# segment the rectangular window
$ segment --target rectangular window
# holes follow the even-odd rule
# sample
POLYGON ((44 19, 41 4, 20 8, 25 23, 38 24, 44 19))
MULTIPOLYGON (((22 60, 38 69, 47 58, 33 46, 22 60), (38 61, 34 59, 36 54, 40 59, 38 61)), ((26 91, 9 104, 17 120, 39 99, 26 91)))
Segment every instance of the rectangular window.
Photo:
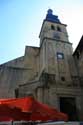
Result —
POLYGON ((63 53, 57 52, 57 59, 64 59, 64 54, 63 53))

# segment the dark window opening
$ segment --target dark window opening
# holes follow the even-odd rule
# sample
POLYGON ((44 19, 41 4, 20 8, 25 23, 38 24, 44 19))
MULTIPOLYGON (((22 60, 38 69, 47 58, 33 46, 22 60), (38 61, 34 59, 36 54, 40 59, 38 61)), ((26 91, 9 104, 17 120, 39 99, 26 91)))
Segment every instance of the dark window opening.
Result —
POLYGON ((15 96, 17 99, 19 95, 19 91, 18 88, 16 89, 15 90, 15 96))
POLYGON ((76 101, 74 97, 60 97, 60 111, 67 114, 68 116, 68 120, 71 121, 77 121, 78 119, 78 117, 76 107, 76 101))
POLYGON ((61 28, 59 27, 57 27, 57 31, 61 32, 61 28))
POLYGON ((54 30, 55 30, 55 29, 54 25, 51 25, 51 29, 54 30))
POLYGON ((64 81, 65 81, 65 77, 61 77, 61 80, 64 81))
POLYGON ((78 53, 77 51, 77 59, 79 59, 80 55, 79 51, 78 53))

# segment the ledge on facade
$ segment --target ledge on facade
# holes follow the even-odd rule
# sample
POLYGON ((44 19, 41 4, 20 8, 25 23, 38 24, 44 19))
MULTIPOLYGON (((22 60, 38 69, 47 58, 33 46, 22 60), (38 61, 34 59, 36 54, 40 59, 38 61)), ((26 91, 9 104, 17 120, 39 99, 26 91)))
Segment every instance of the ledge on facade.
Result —
POLYGON ((29 85, 36 83, 40 82, 39 81, 38 79, 36 80, 26 82, 28 83, 20 84, 19 87, 25 86, 31 84, 29 85))
POLYGON ((49 38, 51 37, 47 38, 49 37, 44 37, 42 40, 42 42, 40 48, 42 45, 44 40, 46 39, 51 40, 55 40, 53 41, 58 40, 56 41, 63 43, 61 42, 65 43, 73 45, 72 44, 71 42, 59 40, 55 38, 49 38))
POLYGON ((39 49, 41 47, 37 46, 31 46, 27 45, 26 48, 29 47, 27 48, 32 48, 39 49))
POLYGON ((18 67, 9 66, 1 65, 0 66, 0 70, 1 68, 5 69, 5 68, 9 69, 22 70, 31 70, 31 68, 18 67))

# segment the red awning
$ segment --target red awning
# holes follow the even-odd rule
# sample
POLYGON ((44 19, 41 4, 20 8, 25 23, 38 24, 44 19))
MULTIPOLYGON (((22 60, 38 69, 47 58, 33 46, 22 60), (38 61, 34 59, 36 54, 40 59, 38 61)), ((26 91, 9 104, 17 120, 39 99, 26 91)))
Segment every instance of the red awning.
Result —
POLYGON ((43 104, 37 101, 32 97, 27 97, 29 98, 25 98, 9 99, 4 99, 2 100, 1 98, 0 103, 0 121, 7 120, 5 121, 9 120, 7 121, 12 120, 24 120, 28 121, 30 120, 34 121, 38 120, 45 121, 52 120, 57 121, 55 120, 62 121, 60 120, 65 121, 69 120, 68 119, 67 115, 58 111, 54 108, 47 106, 49 105, 43 104))

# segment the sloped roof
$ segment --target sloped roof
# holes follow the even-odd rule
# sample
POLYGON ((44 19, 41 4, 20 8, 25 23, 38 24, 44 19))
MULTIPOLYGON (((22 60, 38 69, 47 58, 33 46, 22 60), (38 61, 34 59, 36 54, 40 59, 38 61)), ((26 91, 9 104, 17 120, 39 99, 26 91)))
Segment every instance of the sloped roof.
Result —
POLYGON ((53 16, 53 11, 50 9, 49 8, 47 15, 46 14, 46 19, 44 20, 56 23, 61 23, 59 19, 58 20, 58 16, 54 15, 53 16))
POLYGON ((75 55, 79 52, 78 51, 82 52, 83 50, 83 36, 82 36, 79 42, 77 47, 74 52, 73 55, 75 55))

